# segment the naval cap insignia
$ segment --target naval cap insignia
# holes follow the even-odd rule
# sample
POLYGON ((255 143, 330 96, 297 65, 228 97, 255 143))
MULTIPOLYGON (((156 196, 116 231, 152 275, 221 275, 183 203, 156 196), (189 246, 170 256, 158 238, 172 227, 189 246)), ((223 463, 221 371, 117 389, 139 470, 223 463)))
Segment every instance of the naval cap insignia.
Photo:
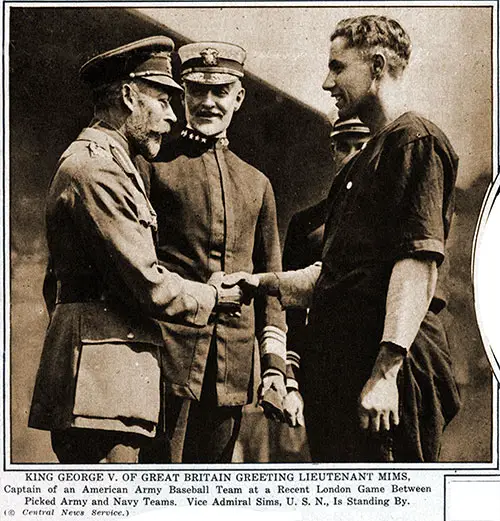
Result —
POLYGON ((213 48, 206 48, 200 52, 201 57, 203 58, 203 62, 205 66, 217 66, 218 62, 219 51, 213 48))

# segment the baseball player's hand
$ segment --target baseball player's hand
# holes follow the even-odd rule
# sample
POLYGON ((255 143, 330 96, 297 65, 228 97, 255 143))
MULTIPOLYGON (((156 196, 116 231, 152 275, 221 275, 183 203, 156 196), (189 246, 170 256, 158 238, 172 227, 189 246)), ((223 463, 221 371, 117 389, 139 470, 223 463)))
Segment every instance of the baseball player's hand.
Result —
POLYGON ((304 408, 303 400, 298 390, 293 390, 288 392, 283 401, 283 409, 284 417, 287 423, 292 427, 305 426, 303 410, 304 408))
POLYGON ((390 430, 392 426, 397 426, 399 423, 399 396, 396 377, 385 377, 382 375, 377 377, 371 376, 365 385, 361 393, 359 405, 359 416, 362 429, 370 429, 375 432, 382 430, 390 430))
POLYGON ((243 293, 240 287, 236 285, 228 287, 223 284, 224 272, 214 272, 211 276, 207 283, 215 288, 216 292, 216 302, 215 311, 218 312, 226 313, 233 316, 240 316, 243 297, 243 293))
POLYGON ((399 423, 399 395, 397 383, 397 377, 404 359, 401 349, 395 350, 388 345, 382 344, 370 377, 363 388, 360 396, 359 405, 359 416, 362 429, 370 429, 375 432, 383 430, 389 431, 392 426, 397 426, 399 423))
POLYGON ((258 275, 245 272, 236 272, 225 276, 224 277, 222 283, 223 288, 228 288, 239 287, 243 294, 242 303, 247 305, 251 303, 252 299, 259 293, 259 288, 260 280, 258 275))

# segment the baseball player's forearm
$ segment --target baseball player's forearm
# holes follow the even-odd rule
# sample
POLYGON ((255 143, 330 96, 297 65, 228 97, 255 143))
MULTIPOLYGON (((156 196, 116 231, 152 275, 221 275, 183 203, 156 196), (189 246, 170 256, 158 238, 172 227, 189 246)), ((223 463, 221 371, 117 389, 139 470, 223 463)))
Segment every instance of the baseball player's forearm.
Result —
POLYGON ((282 272, 266 272, 254 274, 243 272, 236 272, 229 275, 225 276, 223 283, 226 287, 231 287, 235 285, 239 285, 248 299, 264 295, 278 297, 280 305, 284 309, 300 308, 305 309, 310 307, 315 286, 321 272, 321 262, 318 262, 305 268, 299 270, 282 272))
POLYGON ((291 271, 281 272, 262 277, 260 284, 273 294, 278 297, 284 309, 292 308, 305 308, 310 307, 313 291, 321 271, 321 263, 317 262, 303 269, 291 271), (270 276, 274 274, 274 279, 270 276))
POLYGON ((390 278, 386 304, 386 312, 382 342, 389 342, 409 350, 416 336, 422 321, 429 308, 430 303, 434 293, 437 281, 437 269, 435 260, 411 258, 405 258, 395 263, 390 278))
POLYGON ((390 278, 386 306, 386 315, 384 325, 384 331, 379 352, 370 377, 364 386, 360 396, 358 412, 361 426, 365 429, 371 428, 376 431, 386 429, 399 424, 399 393, 397 383, 397 377, 407 352, 410 348, 417 334, 423 319, 428 310, 434 292, 437 279, 436 261, 413 258, 405 258, 395 263, 390 278))

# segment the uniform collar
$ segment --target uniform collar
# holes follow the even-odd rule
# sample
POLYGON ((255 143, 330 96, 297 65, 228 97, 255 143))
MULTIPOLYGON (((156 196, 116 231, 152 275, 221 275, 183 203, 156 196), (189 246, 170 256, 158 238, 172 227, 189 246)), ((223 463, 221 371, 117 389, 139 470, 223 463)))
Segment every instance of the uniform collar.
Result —
POLYGON ((94 119, 89 126, 89 128, 97 129, 103 132, 110 137, 120 145, 128 156, 131 157, 131 148, 129 143, 127 139, 124 134, 105 121, 100 119, 94 119))
POLYGON ((215 148, 228 148, 229 141, 226 136, 226 132, 225 131, 221 134, 217 136, 207 136, 188 126, 180 133, 181 138, 190 142, 197 144, 201 147, 209 148, 215 146, 215 148))
POLYGON ((115 129, 105 122, 101 120, 93 120, 89 126, 82 131, 77 140, 91 141, 95 143, 99 146, 109 151, 111 155, 124 171, 128 175, 133 178, 145 196, 147 197, 147 192, 143 181, 130 155, 130 148, 128 142, 122 133, 115 129))

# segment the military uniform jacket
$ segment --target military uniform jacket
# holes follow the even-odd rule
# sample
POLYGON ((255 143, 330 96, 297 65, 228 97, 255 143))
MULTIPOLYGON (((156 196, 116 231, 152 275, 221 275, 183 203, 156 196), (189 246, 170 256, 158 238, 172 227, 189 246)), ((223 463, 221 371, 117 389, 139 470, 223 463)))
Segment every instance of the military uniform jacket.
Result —
MULTIPOLYGON (((257 272, 277 271, 281 269, 281 258, 274 195, 270 181, 262 173, 243 161, 228 149, 224 139, 214 142, 185 130, 182 137, 170 146, 153 166, 151 181, 151 200, 158 217, 158 257, 167 268, 190 280, 201 282, 207 281, 213 273, 221 270, 229 274, 236 271, 257 272)), ((260 338, 264 330, 283 334, 286 329, 284 313, 277 299, 264 297, 256 298, 251 306, 243 306, 240 318, 220 314, 213 322, 199 331, 176 324, 164 324, 165 341, 168 346, 167 357, 176 353, 175 359, 167 360, 167 379, 174 394, 199 400, 211 341, 216 343, 217 359, 216 392, 218 405, 243 405, 252 399, 254 337, 260 338)), ((284 372, 284 351, 279 355, 265 340, 261 345, 261 369, 276 368, 284 372)))
POLYGON ((156 229, 156 217, 147 196, 143 182, 130 157, 127 141, 119 134, 98 121, 92 128, 85 129, 63 154, 48 192, 46 221, 50 263, 45 285, 47 302, 51 316, 36 382, 29 422, 31 427, 51 430, 78 427, 128 431, 153 435, 159 417, 160 352, 164 347, 159 326, 150 316, 177 321, 196 331, 207 323, 215 302, 215 290, 206 285, 186 280, 158 265, 153 237, 156 229))

